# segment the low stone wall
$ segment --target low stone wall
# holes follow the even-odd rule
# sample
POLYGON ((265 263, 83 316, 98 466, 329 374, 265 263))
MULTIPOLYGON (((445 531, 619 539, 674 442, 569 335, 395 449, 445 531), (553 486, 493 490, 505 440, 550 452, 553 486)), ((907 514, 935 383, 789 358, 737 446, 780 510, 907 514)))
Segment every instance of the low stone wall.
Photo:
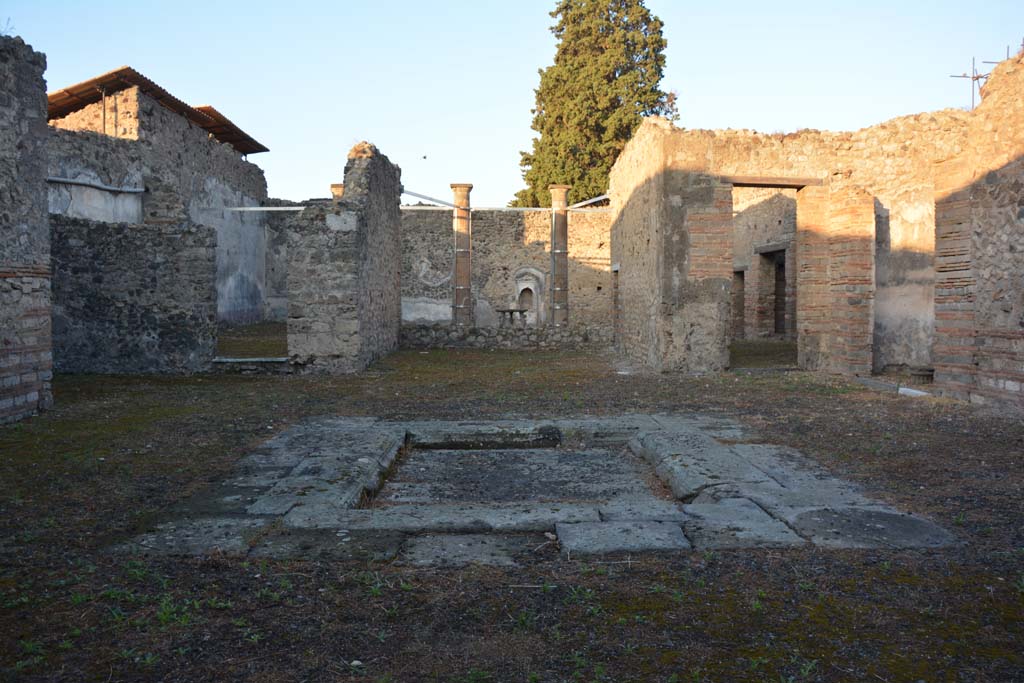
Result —
POLYGON ((402 325, 400 347, 412 349, 456 348, 505 349, 573 349, 610 347, 612 343, 612 330, 607 328, 577 325, 565 327, 544 326, 536 327, 508 326, 504 327, 462 328, 446 324, 427 325, 402 325))
POLYGON ((0 423, 16 420, 51 405, 50 248, 46 208, 46 128, 45 57, 17 38, 0 36, 0 423))
POLYGON ((56 368, 61 372, 122 373, 186 373, 207 370, 215 354, 217 330, 216 267, 216 235, 213 228, 188 223, 147 225, 101 223, 55 215, 50 216, 52 231, 54 355, 56 368))
POLYGON ((401 306, 400 170, 368 142, 353 147, 346 165, 344 197, 336 203, 311 205, 288 223, 288 350, 295 363, 307 371, 335 373, 357 372, 398 346, 401 306))

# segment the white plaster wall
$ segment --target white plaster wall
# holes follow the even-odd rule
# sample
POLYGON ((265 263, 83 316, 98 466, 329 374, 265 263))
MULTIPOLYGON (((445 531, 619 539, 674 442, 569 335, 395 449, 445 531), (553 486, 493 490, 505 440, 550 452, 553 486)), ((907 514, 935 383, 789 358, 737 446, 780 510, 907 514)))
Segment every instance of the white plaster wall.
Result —
POLYGON ((202 191, 196 194, 189 208, 190 217, 195 222, 213 227, 217 234, 217 304, 218 318, 223 321, 238 323, 254 322, 262 319, 264 314, 266 243, 265 217, 262 212, 227 211, 224 207, 259 206, 259 201, 244 195, 216 178, 206 177, 202 191))
POLYGON ((451 301, 421 297, 402 297, 401 305, 402 309, 402 323, 421 323, 450 322, 452 318, 451 301))
MULTIPOLYGON (((142 222, 142 194, 132 193, 118 193, 85 186, 50 182, 48 186, 48 213, 59 214, 101 222, 138 224, 142 222)), ((94 172, 88 169, 79 169, 67 178, 99 184, 107 184, 94 172)), ((142 179, 136 175, 126 178, 125 187, 142 187, 142 179)))

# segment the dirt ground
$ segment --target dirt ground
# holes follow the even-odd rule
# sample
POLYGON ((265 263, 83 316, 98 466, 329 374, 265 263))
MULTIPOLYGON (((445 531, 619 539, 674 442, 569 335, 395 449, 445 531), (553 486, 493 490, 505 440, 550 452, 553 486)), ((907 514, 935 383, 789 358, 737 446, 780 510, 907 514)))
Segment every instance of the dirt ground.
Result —
POLYGON ((819 681, 1024 681, 1024 425, 1020 417, 948 401, 876 393, 843 379, 799 372, 727 373, 706 377, 619 374, 605 354, 462 351, 398 352, 359 376, 335 378, 212 376, 180 378, 66 376, 55 379, 56 406, 51 412, 0 430, 0 677, 21 681, 543 681, 819 681), (419 569, 383 563, 127 557, 106 552, 111 544, 148 528, 169 506, 226 475, 247 450, 304 416, 334 414, 400 418, 537 417, 691 411, 734 417, 770 441, 799 448, 837 475, 859 483, 867 494, 936 521, 959 536, 961 545, 932 551, 755 550, 565 561, 551 544, 536 549, 534 561, 520 568, 419 569))
POLYGON ((218 331, 217 356, 233 358, 275 358, 288 356, 287 341, 287 325, 282 322, 263 322, 247 325, 222 325, 218 331))
POLYGON ((735 340, 730 345, 730 368, 757 368, 780 367, 796 369, 798 360, 797 343, 793 341, 758 339, 760 340, 735 340))

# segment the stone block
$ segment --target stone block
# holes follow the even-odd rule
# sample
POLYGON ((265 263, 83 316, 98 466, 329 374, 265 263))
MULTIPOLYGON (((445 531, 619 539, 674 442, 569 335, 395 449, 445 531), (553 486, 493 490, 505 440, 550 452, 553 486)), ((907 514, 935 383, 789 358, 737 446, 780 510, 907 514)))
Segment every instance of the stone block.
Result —
POLYGON ((634 522, 609 522, 587 523, 560 523, 556 525, 556 533, 564 553, 570 557, 577 555, 595 555, 615 553, 688 550, 691 546, 678 524, 667 522, 648 521, 634 522))

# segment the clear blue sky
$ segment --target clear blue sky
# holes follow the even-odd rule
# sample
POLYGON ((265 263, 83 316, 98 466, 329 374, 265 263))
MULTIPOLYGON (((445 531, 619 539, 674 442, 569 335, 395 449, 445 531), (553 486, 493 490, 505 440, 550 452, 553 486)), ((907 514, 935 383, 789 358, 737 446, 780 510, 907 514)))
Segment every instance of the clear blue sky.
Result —
MULTIPOLYGON (((450 199, 449 182, 473 182, 475 206, 504 205, 521 185, 519 151, 529 148, 531 111, 538 70, 551 62, 555 44, 548 30, 553 1, 459 2, 300 2, 145 2, 2 0, 0 21, 48 56, 47 82, 50 90, 82 81, 127 63, 188 103, 214 105, 272 151, 250 157, 266 171, 271 196, 295 199, 327 195, 329 183, 341 181, 346 151, 358 140, 370 140, 402 168, 405 188, 450 199)), ((841 130, 867 126, 898 115, 970 104, 969 84, 948 75, 968 71, 971 57, 997 61, 1024 39, 1024 0, 947 1, 691 2, 648 0, 648 7, 664 21, 668 47, 664 87, 680 93, 681 126, 692 128, 751 128, 769 133, 808 127, 841 130)))

